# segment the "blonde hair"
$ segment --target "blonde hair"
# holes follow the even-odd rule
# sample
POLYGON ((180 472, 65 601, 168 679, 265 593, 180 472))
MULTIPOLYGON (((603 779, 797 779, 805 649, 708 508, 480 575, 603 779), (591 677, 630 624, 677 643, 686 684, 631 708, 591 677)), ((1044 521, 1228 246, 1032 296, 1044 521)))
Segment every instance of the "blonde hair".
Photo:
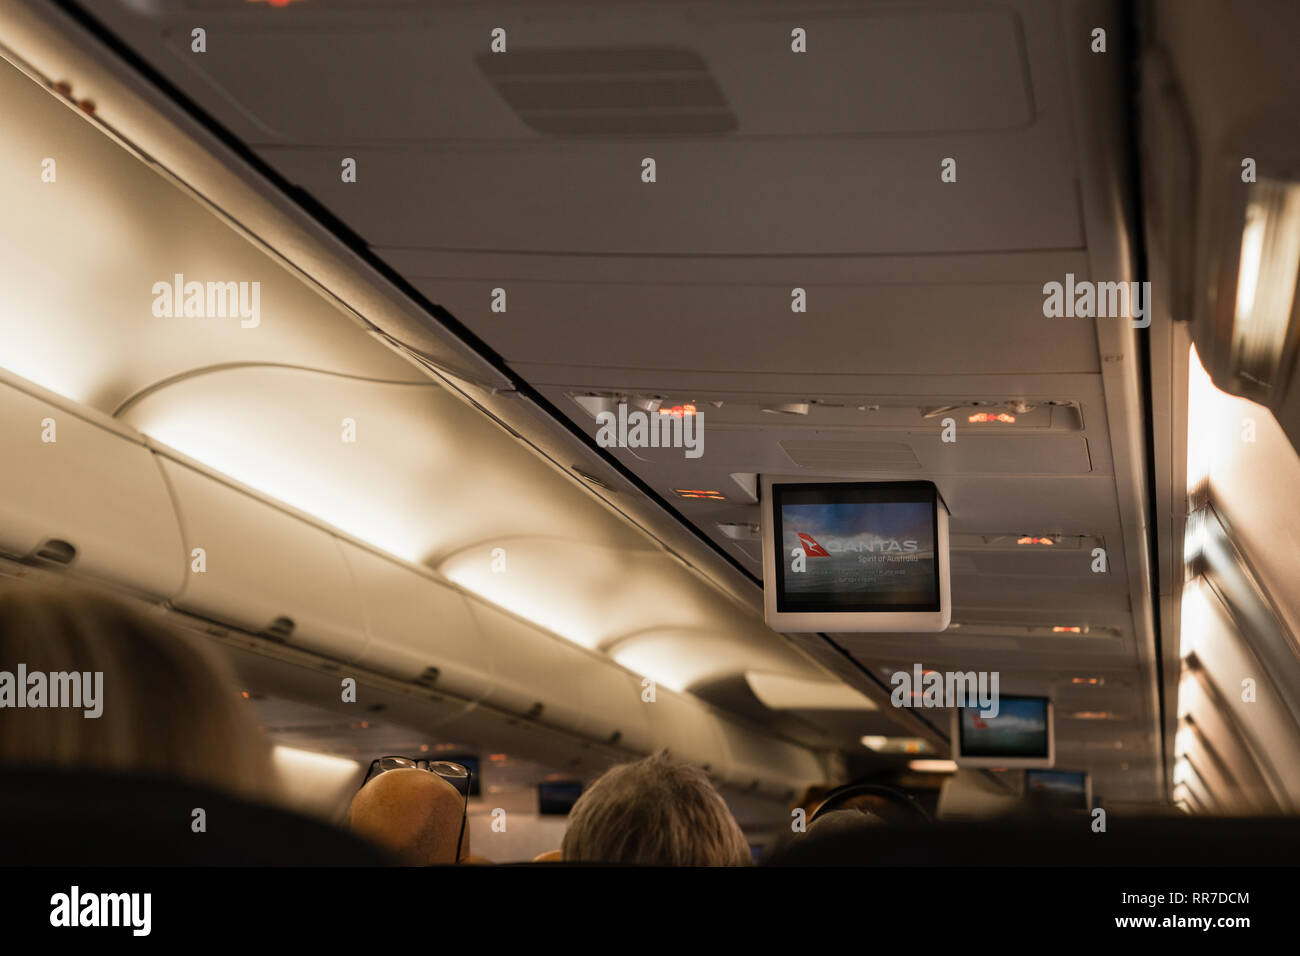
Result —
POLYGON ((616 765, 599 778, 574 804, 562 843, 562 859, 572 861, 681 866, 738 866, 753 863, 746 838, 726 804, 703 770, 671 761, 664 750, 656 754, 633 763, 616 765))
POLYGON ((169 777, 255 799, 274 798, 274 778, 268 745, 251 721, 226 667, 207 647, 118 600, 85 590, 36 588, 0 594, 0 670, 16 674, 21 663, 29 673, 102 673, 98 718, 77 707, 6 708, 0 712, 0 764, 117 771, 169 777))

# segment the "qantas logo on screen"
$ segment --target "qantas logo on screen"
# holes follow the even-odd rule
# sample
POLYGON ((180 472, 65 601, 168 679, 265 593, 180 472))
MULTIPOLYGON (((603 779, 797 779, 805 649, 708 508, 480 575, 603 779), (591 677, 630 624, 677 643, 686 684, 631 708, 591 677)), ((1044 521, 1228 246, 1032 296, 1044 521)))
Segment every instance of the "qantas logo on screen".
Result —
POLYGON ((817 543, 810 535, 803 533, 796 533, 803 547, 805 556, 810 557, 828 557, 831 555, 817 543))
POLYGON ((807 557, 829 557, 833 554, 849 551, 915 553, 920 549, 917 540, 878 539, 871 541, 850 541, 846 542, 836 539, 827 539, 828 543, 826 547, 821 546, 809 533, 795 532, 807 557))

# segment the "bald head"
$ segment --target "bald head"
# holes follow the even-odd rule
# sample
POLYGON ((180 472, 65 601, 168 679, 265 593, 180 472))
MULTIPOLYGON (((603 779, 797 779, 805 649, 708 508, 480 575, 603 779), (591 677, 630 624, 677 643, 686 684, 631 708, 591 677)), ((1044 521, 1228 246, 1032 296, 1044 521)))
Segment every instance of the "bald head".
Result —
MULTIPOLYGON (((353 798, 348 815, 349 826, 358 834, 398 853, 415 865, 423 865, 458 862, 454 859, 461 826, 464 798, 451 783, 434 773, 417 769, 397 769, 382 773, 370 780, 353 798)), ((469 836, 467 828, 461 847, 461 859, 469 855, 469 836)))

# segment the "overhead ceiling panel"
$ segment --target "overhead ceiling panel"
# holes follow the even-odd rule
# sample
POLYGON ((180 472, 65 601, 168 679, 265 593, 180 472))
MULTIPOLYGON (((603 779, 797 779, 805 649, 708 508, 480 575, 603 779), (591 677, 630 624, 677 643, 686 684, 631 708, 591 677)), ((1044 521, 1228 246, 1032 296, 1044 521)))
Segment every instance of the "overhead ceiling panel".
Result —
POLYGON ((531 138, 540 135, 656 135, 726 133, 791 136, 1014 129, 1032 121, 1035 107, 1020 17, 1008 7, 973 10, 891 7, 868 10, 805 9, 791 4, 700 4, 690 17, 667 4, 555 5, 526 11, 465 4, 424 5, 421 17, 387 15, 392 4, 325 3, 315 0, 272 13, 230 3, 133 3, 166 23, 201 9, 214 41, 201 59, 191 56, 189 29, 171 31, 167 48, 267 138, 302 144, 342 141, 401 142, 473 138, 531 138), (813 56, 798 56, 790 49, 792 26, 804 28, 813 56), (494 28, 506 31, 506 51, 489 51, 494 28), (701 118, 697 125, 682 122, 689 114, 701 118), (336 56, 344 44, 352 55, 336 56))
POLYGON ((822 284, 796 278, 777 286, 770 278, 768 264, 755 261, 753 281, 745 284, 674 282, 672 265, 662 267, 660 280, 652 283, 514 282, 509 274, 486 274, 480 279, 415 279, 416 286, 449 309, 508 360, 624 368, 838 374, 1012 374, 1031 368, 1038 373, 1094 373, 1100 368, 1093 324, 1089 319, 1048 318, 1043 315, 1043 282, 1064 277, 1044 270, 1035 283, 948 283, 891 281, 868 284, 822 284), (493 288, 506 290, 506 313, 492 312, 493 288), (792 289, 803 288, 806 312, 792 311, 792 289))

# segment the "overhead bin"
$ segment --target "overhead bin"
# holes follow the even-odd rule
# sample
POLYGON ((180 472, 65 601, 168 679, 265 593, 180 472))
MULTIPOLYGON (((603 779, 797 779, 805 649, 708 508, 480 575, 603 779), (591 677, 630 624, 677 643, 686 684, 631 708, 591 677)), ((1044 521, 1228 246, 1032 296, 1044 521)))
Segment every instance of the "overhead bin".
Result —
POLYGON ((360 596, 335 536, 291 514, 173 459, 157 456, 172 487, 184 535, 186 577, 183 589, 173 602, 179 609, 283 640, 289 643, 347 663, 354 661, 363 654, 367 641, 360 596), (195 549, 203 549, 204 571, 195 571, 195 549))
POLYGON ((642 678, 621 668, 591 657, 590 663, 583 671, 580 685, 576 688, 586 715, 581 728, 583 735, 636 753, 645 754, 651 753, 650 710, 652 705, 643 700, 642 678))
POLYGON ((355 659, 356 664, 400 679, 421 683, 475 701, 487 694, 493 684, 493 661, 468 601, 460 592, 392 559, 338 538, 339 547, 358 589, 368 638, 364 651, 355 659))
POLYGON ((122 426, 99 425, 61 406, 0 383, 0 434, 9 453, 0 474, 0 550, 19 558, 38 555, 73 568, 78 572, 166 600, 182 589, 185 562, 181 534, 167 487, 151 451, 122 426))
POLYGON ((583 681, 600 662, 577 648, 477 599, 468 602, 482 634, 485 653, 494 663, 493 686, 483 701, 496 708, 534 720, 541 724, 577 733, 581 732, 585 718, 580 689, 583 681))
POLYGON ((706 769, 720 779, 728 779, 730 772, 728 756, 717 726, 717 718, 707 706, 695 698, 658 687, 654 704, 648 705, 652 750, 667 749, 673 759, 706 769))
POLYGON ((824 782, 826 774, 813 752, 782 740, 763 735, 741 724, 725 719, 719 719, 718 727, 728 752, 729 771, 726 782, 741 788, 751 788, 764 795, 778 799, 788 800, 805 785, 824 782))

